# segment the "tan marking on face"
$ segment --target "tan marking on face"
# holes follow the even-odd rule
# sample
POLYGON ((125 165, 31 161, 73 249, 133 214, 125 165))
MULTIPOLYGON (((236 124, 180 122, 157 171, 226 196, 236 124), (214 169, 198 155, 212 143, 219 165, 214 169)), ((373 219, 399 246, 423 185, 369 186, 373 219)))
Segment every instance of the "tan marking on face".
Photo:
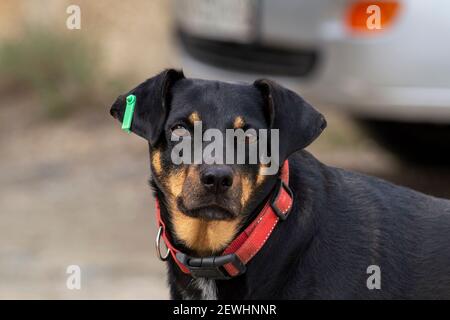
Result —
POLYGON ((185 179, 198 179, 198 168, 195 166, 189 166, 183 174, 179 174, 168 179, 168 184, 175 186, 169 186, 172 194, 168 202, 174 231, 177 237, 189 248, 195 251, 198 255, 205 256, 221 251, 233 240, 240 227, 241 217, 231 220, 225 220, 209 221, 202 219, 190 217, 182 213, 178 208, 176 198, 181 195, 182 190, 185 179))
POLYGON ((240 116, 237 116, 234 121, 233 125, 234 129, 240 129, 244 127, 245 123, 244 119, 240 116))
POLYGON ((253 190, 252 184, 249 178, 245 176, 244 175, 241 179, 242 187, 241 204, 242 208, 244 208, 248 201, 253 190))
POLYGON ((173 173, 170 173, 167 180, 167 185, 172 197, 177 198, 181 194, 183 186, 186 176, 186 172, 185 170, 181 170, 173 173))
POLYGON ((195 250, 197 254, 204 256, 210 255, 218 252, 224 249, 234 238, 238 230, 241 219, 237 218, 232 220, 226 220, 208 221, 201 219, 189 217, 176 209, 172 211, 172 219, 175 233, 180 240, 189 248, 195 250))
POLYGON ((259 187, 264 181, 266 177, 266 175, 263 175, 262 172, 264 169, 265 165, 261 164, 259 168, 259 170, 256 180, 256 186, 259 187))
POLYGON ((158 150, 156 150, 152 152, 151 159, 152 165, 155 173, 159 175, 162 171, 161 156, 161 152, 158 150))
POLYGON ((195 111, 196 112, 191 113, 189 117, 189 121, 193 124, 198 121, 201 121, 199 114, 195 111))

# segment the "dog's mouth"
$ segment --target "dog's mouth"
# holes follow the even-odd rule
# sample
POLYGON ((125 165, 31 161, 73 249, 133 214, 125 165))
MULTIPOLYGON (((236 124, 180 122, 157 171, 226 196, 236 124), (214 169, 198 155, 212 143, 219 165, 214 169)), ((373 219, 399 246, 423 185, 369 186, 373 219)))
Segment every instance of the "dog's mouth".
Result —
POLYGON ((177 202, 178 202, 178 206, 181 212, 190 217, 202 219, 210 221, 211 220, 231 220, 236 218, 236 214, 235 214, 230 210, 216 203, 214 203, 188 208, 185 206, 183 201, 180 197, 177 202))

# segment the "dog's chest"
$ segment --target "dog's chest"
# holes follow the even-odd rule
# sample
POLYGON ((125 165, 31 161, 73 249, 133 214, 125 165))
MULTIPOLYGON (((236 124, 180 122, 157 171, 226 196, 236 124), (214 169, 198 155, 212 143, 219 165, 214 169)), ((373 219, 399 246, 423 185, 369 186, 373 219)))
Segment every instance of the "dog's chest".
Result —
POLYGON ((199 299, 204 300, 217 300, 217 287, 215 281, 204 278, 199 278, 195 279, 192 279, 187 288, 186 288, 181 291, 183 299, 188 300, 195 300, 199 299))

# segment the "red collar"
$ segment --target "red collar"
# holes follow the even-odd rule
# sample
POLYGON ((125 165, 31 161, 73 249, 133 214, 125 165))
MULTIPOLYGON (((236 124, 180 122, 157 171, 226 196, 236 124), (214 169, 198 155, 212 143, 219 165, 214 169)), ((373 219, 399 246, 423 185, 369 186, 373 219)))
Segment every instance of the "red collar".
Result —
POLYGON ((236 237, 221 255, 199 258, 189 256, 181 252, 173 246, 168 237, 166 231, 166 227, 161 217, 158 199, 156 199, 156 217, 159 228, 158 235, 156 241, 158 255, 162 260, 166 260, 170 254, 178 266, 185 274, 189 274, 195 278, 200 277, 215 279, 228 279, 244 273, 246 269, 246 264, 256 255, 266 242, 279 221, 287 218, 291 210, 293 202, 293 194, 289 187, 289 165, 287 159, 283 165, 277 185, 270 198, 261 211, 248 227, 236 237), (165 257, 161 257, 159 245, 161 235, 169 251, 165 257))

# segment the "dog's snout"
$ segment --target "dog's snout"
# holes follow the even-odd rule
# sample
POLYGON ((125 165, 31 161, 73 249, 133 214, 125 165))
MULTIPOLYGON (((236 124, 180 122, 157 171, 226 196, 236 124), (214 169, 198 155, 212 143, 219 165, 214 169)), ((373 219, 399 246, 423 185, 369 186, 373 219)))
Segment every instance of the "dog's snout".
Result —
POLYGON ((227 191, 231 187, 233 183, 233 173, 230 167, 226 166, 208 166, 202 171, 201 176, 201 181, 204 187, 209 191, 217 193, 223 193, 227 191))

